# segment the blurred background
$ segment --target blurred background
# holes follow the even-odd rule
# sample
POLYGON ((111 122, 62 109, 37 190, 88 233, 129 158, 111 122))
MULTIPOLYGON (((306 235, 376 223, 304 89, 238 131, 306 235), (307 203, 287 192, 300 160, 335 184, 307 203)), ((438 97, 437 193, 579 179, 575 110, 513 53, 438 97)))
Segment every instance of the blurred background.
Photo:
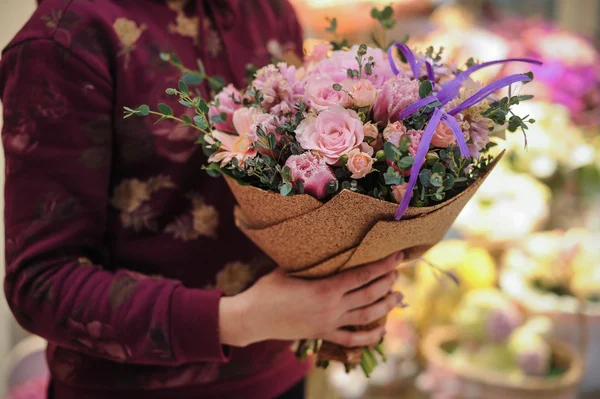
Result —
MULTIPOLYGON (((470 56, 480 61, 511 57, 532 57, 544 61, 544 66, 535 69, 536 82, 520 89, 522 94, 536 93, 536 100, 521 106, 524 112, 535 116, 537 122, 529 129, 527 150, 521 134, 509 135, 503 144, 510 151, 458 219, 449 236, 400 276, 397 285, 411 305, 388 316, 386 347, 388 358, 368 381, 359 370, 348 374, 341 367, 314 371, 309 378, 309 399, 359 398, 565 398, 569 397, 600 398, 600 197, 600 0, 372 0, 293 0, 305 30, 307 49, 334 38, 325 31, 329 17, 338 17, 338 34, 353 43, 369 43, 374 24, 368 16, 373 7, 393 6, 397 22, 391 37, 399 41, 410 35, 410 43, 418 49, 444 46, 444 59, 462 66, 470 56), (457 286, 449 276, 456 276, 460 282, 457 286)), ((43 387, 42 341, 24 333, 14 322, 0 295, 0 398, 10 388, 21 387, 11 398, 37 398, 43 387)), ((36 7, 33 0, 1 0, 0 5, 0 45, 4 47, 36 7)), ((483 70, 475 78, 487 82, 514 72, 509 65, 483 70)))

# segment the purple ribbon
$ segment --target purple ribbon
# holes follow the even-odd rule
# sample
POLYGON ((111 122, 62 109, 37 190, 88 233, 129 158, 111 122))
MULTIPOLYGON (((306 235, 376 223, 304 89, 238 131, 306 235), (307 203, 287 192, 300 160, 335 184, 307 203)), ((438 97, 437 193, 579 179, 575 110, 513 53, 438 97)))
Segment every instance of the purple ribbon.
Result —
MULTIPOLYGON (((401 119, 408 118, 420 109, 434 102, 438 102, 431 117, 424 131, 416 153, 406 192, 396 211, 395 219, 400 220, 408 208, 421 167, 424 163, 431 141, 439 123, 444 123, 453 133, 456 138, 462 157, 471 157, 461 128, 454 117, 458 113, 484 100, 492 94, 502 88, 517 82, 528 82, 532 79, 524 74, 517 74, 504 77, 482 88, 459 105, 447 113, 442 106, 456 98, 462 85, 469 77, 473 73, 480 69, 497 64, 511 62, 522 62, 539 65, 543 65, 539 61, 522 58, 512 58, 484 63, 470 67, 465 71, 458 74, 453 80, 449 82, 438 92, 421 99, 401 111, 399 115, 401 119)), ((420 70, 423 64, 427 65, 427 78, 434 84, 434 74, 432 65, 427 61, 418 59, 405 43, 396 43, 388 49, 388 58, 392 71, 397 75, 400 71, 396 65, 393 55, 393 49, 396 48, 401 51, 412 70, 414 79, 418 80, 420 76, 420 70)))

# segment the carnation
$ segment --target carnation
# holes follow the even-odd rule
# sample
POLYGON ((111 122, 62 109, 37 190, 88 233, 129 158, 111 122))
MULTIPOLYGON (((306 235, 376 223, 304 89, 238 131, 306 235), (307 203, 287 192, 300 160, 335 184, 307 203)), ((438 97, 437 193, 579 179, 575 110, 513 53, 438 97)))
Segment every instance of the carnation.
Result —
POLYGON ((374 106, 374 121, 384 123, 400 121, 400 112, 407 107, 420 99, 419 92, 419 82, 406 77, 400 76, 386 82, 383 86, 382 90, 379 94, 374 106))
POLYGON ((305 193, 309 194, 319 199, 324 198, 327 194, 326 185, 336 180, 336 178, 330 166, 328 166, 324 159, 310 152, 306 152, 302 154, 290 156, 284 165, 289 167, 291 172, 292 178, 295 182, 302 181, 305 193))
POLYGON ((302 99, 304 95, 304 69, 286 65, 285 63, 280 63, 276 65, 271 64, 257 71, 255 80, 253 81, 252 86, 261 92, 264 98, 261 104, 267 111, 275 106, 285 102, 285 107, 280 107, 279 111, 289 111, 294 104, 302 99))

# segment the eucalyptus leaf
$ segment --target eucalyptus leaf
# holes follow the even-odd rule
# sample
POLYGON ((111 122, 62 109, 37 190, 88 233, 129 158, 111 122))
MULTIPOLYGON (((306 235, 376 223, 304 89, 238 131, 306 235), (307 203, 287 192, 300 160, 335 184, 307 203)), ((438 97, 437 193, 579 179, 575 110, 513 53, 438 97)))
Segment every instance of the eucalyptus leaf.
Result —
POLYGON ((402 158, 397 162, 398 167, 402 169, 407 169, 411 167, 414 163, 414 158, 411 156, 406 156, 402 158))
POLYGON ((179 91, 186 95, 189 93, 189 89, 187 84, 183 81, 181 79, 178 83, 179 91))
POLYGON ((158 107, 158 111, 163 114, 168 116, 172 116, 173 115, 173 111, 171 107, 166 104, 163 103, 159 103, 157 107, 158 107))
POLYGON ((205 116, 203 115, 195 115, 193 119, 196 126, 203 130, 207 129, 208 127, 208 121, 207 121, 205 116))
POLYGON ((142 116, 148 116, 150 112, 150 109, 148 105, 142 105, 138 107, 136 111, 142 116))
POLYGON ((199 85, 204 82, 204 77, 198 73, 196 72, 188 72, 190 73, 185 73, 182 77, 182 81, 186 83, 189 86, 194 86, 199 85))

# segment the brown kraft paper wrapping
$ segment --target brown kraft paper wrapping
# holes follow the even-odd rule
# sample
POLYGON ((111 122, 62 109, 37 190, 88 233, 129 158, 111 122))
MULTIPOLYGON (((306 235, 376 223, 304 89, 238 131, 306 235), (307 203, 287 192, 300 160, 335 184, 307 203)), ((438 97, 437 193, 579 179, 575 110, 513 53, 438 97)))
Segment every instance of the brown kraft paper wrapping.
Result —
MULTIPOLYGON (((248 237, 283 269, 291 275, 306 278, 322 278, 353 267, 380 260, 399 251, 405 251, 405 261, 415 260, 444 237, 460 212, 504 154, 503 151, 491 164, 488 171, 458 195, 444 202, 431 207, 410 207, 401 221, 394 220, 397 204, 380 200, 345 189, 329 201, 323 203, 308 195, 297 195, 286 197, 251 186, 241 186, 232 179, 226 179, 239 205, 235 210, 236 224, 248 237)), ((342 358, 338 350, 327 343, 325 352, 332 355, 328 360, 342 358)))

